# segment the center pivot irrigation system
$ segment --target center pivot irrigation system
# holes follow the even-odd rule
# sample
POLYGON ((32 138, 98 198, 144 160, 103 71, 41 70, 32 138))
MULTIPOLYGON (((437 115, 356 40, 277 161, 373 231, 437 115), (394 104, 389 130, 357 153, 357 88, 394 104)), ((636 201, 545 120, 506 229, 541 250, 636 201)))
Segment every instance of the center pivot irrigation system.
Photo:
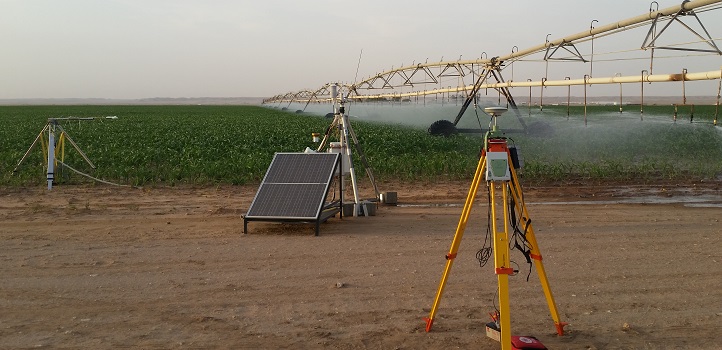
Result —
MULTIPOLYGON (((528 131, 510 88, 529 88, 529 105, 531 109, 531 92, 533 87, 540 88, 539 104, 542 109, 545 87, 584 86, 585 121, 587 101, 587 87, 593 85, 619 84, 621 97, 621 85, 636 83, 641 85, 640 113, 644 112, 644 83, 680 82, 682 87, 681 105, 687 105, 684 83, 688 81, 717 80, 722 79, 722 66, 713 66, 704 71, 690 72, 680 64, 691 58, 701 56, 721 56, 722 52, 709 32, 698 14, 722 8, 719 0, 683 1, 679 6, 660 9, 656 1, 652 2, 648 13, 603 26, 595 26, 596 20, 592 20, 588 30, 554 40, 546 39, 544 43, 524 50, 513 47, 510 54, 488 58, 485 52, 477 59, 419 63, 388 70, 350 84, 328 83, 315 90, 305 90, 280 94, 264 100, 264 104, 288 108, 293 102, 304 105, 302 112, 312 103, 330 103, 330 86, 339 85, 350 103, 390 101, 402 101, 421 98, 425 100, 427 95, 464 97, 464 101, 459 111, 452 119, 435 122, 429 129, 430 133, 448 135, 457 132, 456 127, 470 104, 478 107, 481 91, 495 90, 498 94, 498 104, 506 103, 507 107, 514 112, 524 132, 528 131), (646 34, 639 38, 641 46, 630 50, 610 52, 594 52, 594 44, 600 40, 637 28, 646 29, 646 34), (640 67, 640 74, 630 75, 615 74, 605 77, 594 77, 595 59, 598 67, 600 63, 628 60, 645 60, 644 67, 640 67), (588 64, 588 73, 576 79, 567 76, 563 79, 549 80, 549 62, 573 62, 588 64), (536 79, 514 80, 514 63, 540 62, 545 64, 544 78, 536 79), (664 60, 673 60, 681 65, 676 72, 658 73, 654 64, 664 60), (674 31, 681 31, 685 39, 681 42, 669 43, 667 34, 674 31), (592 48, 583 55, 579 47, 583 44, 592 48), (631 58, 627 55, 643 52, 646 56, 631 58), (660 51, 667 52, 675 56, 661 56, 660 51), (604 56, 617 58, 599 59, 604 56)), ((717 105, 714 121, 716 126, 719 112, 720 86, 716 91, 717 105)), ((568 106, 570 93, 568 88, 568 106)))
MULTIPOLYGON (((676 59, 702 55, 721 56, 721 51, 697 14, 722 8, 721 0, 684 1, 680 5, 659 10, 657 2, 652 2, 648 13, 604 26, 594 27, 595 19, 588 30, 556 40, 546 40, 543 44, 524 50, 514 47, 509 55, 475 59, 414 64, 382 72, 352 84, 328 83, 318 89, 282 94, 265 100, 264 104, 277 104, 286 109, 293 103, 305 104, 302 111, 311 103, 332 103, 335 107, 338 100, 338 90, 342 90, 341 109, 333 111, 334 122, 329 130, 338 127, 342 132, 343 149, 348 150, 348 129, 357 144, 342 104, 408 100, 429 95, 463 94, 464 102, 453 120, 436 121, 430 128, 430 133, 447 134, 456 132, 456 126, 469 106, 479 107, 481 89, 492 89, 498 92, 498 106, 480 108, 492 119, 485 134, 481 155, 449 252, 446 256, 446 265, 429 316, 425 319, 427 332, 431 330, 450 271, 457 254, 482 178, 486 181, 489 198, 487 240, 492 246, 485 246, 476 254, 482 266, 493 257, 498 286, 498 305, 486 330, 488 336, 500 341, 502 349, 546 349, 536 338, 512 336, 511 329, 509 289, 509 277, 518 274, 518 268, 509 257, 510 250, 514 248, 522 252, 528 263, 535 266, 557 334, 564 335, 565 322, 561 321, 548 281, 537 242, 516 171, 522 166, 517 151, 497 126, 497 118, 508 110, 513 111, 525 132, 527 128, 510 88, 529 87, 530 95, 533 87, 541 87, 539 106, 543 106, 543 92, 546 87, 584 85, 585 122, 586 121, 587 87, 593 85, 640 83, 641 87, 640 113, 644 113, 644 84, 661 82, 680 82, 682 86, 682 105, 687 105, 687 100, 684 85, 686 81, 720 80, 716 89, 716 108, 714 120, 716 126, 719 111, 720 91, 722 87, 722 67, 716 66, 714 70, 690 72, 683 68, 674 73, 653 73, 655 62, 667 57, 661 57, 654 51, 665 50, 682 54, 676 59), (639 50, 649 53, 648 62, 639 75, 593 77, 594 40, 644 26, 648 27, 639 50), (549 61, 580 62, 589 65, 588 73, 579 79, 548 80, 549 61), (543 55, 541 62, 546 64, 545 76, 540 80, 514 81, 514 62, 527 61, 534 55, 543 55), (673 44, 660 44, 660 37, 673 26, 679 26, 693 37, 695 41, 673 44), (589 41, 592 51, 585 55, 580 53, 578 46, 589 41), (453 78, 460 83, 455 87, 443 87, 443 79, 453 78), (510 79, 503 78, 507 68, 511 68, 510 79)), ((325 139, 318 150, 325 146, 325 139)), ((355 188, 355 177, 351 177, 355 188)))

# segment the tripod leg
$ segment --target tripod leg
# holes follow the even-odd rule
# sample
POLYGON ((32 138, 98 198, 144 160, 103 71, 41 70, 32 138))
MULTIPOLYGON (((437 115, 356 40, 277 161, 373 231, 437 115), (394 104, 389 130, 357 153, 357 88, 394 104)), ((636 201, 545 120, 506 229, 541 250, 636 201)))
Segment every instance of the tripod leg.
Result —
MULTIPOLYGON (((20 166, 25 160, 38 142, 38 141, 42 141, 42 137, 44 133, 47 130, 48 126, 47 124, 41 131, 32 143, 26 152, 15 167, 12 172, 14 174, 18 170, 20 166)), ((45 147, 42 148, 45 149, 45 147)))
POLYGON ((352 187, 354 198, 354 211, 353 216, 356 217, 358 216, 360 202, 358 192, 357 179, 355 174, 355 170, 353 162, 353 159, 349 145, 348 138, 348 127, 349 123, 347 115, 341 114, 341 120, 342 132, 340 132, 340 139, 342 147, 342 152, 348 157, 349 169, 349 174, 351 179, 352 187))
POLYGON ((326 145, 333 129, 337 126, 338 122, 338 116, 336 115, 324 134, 324 137, 320 143, 318 149, 317 147, 317 152, 320 152, 326 145))
POLYGON ((57 140, 55 150, 55 161, 54 168, 58 170, 58 174, 62 172, 58 169, 57 164, 57 163, 59 159, 62 164, 64 162, 65 148, 65 133, 61 132, 60 135, 57 140))
POLYGON ((58 125, 58 129, 59 127, 61 131, 61 138, 63 135, 79 153, 83 158, 91 167, 91 168, 95 169, 96 167, 84 153, 71 138, 68 133, 64 131, 64 129, 58 125))
POLYGON ((348 123, 348 129, 354 143, 356 149, 365 168, 367 174, 371 182, 374 189, 377 200, 381 196, 377 186, 372 170, 366 158, 365 153, 362 148, 359 142, 354 130, 351 125, 351 123, 348 123))
POLYGON ((497 276, 499 299, 499 313, 500 319, 501 337, 500 341, 503 349, 510 349, 511 343, 509 285, 508 276, 514 272, 510 266, 508 228, 508 207, 506 204, 508 201, 508 192, 507 187, 508 181, 502 181, 502 190, 503 226, 500 230, 497 226, 497 207, 495 189, 496 182, 490 182, 491 215, 493 236, 493 244, 495 268, 495 273, 497 276))
POLYGON ((469 190, 461 216, 449 252, 446 256, 446 265, 436 295, 435 299, 428 318, 423 318, 426 322, 426 332, 429 332, 433 324, 433 321, 439 305, 442 294, 452 266, 460 245, 465 229, 476 195, 479 185, 484 174, 484 170, 486 162, 485 156, 482 156, 479 161, 471 186, 469 190))
MULTIPOLYGON (((43 154, 44 163, 43 163, 45 168, 47 168, 47 156, 49 148, 49 146, 47 141, 45 138, 41 138, 41 143, 43 154)), ((48 134, 48 140, 50 136, 48 134)))
MULTIPOLYGON (((518 181, 517 175, 513 167, 511 167, 512 183, 511 190, 516 209, 522 214, 521 224, 526 228, 526 238, 531 247, 531 258, 535 260, 535 265, 540 281, 550 312, 552 318, 555 324, 556 330, 558 335, 564 335, 564 329, 562 328, 568 324, 565 322, 561 322, 554 298, 550 287, 543 263, 541 254, 534 232, 533 228, 526 206, 524 202, 521 188, 518 181)), ((510 158, 509 162, 512 164, 510 158)))

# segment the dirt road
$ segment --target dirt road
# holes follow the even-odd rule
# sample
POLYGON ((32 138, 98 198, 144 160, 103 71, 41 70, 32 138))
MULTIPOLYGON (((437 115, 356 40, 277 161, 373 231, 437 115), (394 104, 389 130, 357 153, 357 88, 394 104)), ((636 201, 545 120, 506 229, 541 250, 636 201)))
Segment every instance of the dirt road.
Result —
MULTIPOLYGON (((320 237, 313 236, 313 225, 250 222, 248 234, 242 235, 243 219, 257 187, 123 189, 100 186, 57 186, 53 189, 0 189, 0 348, 96 348, 391 349, 498 349, 500 345, 484 335, 484 326, 496 304, 496 278, 490 265, 480 268, 475 256, 486 235, 486 194, 480 193, 431 332, 425 332, 422 318, 428 316, 459 217, 468 183, 382 184, 399 195, 399 206, 381 206, 374 217, 333 218, 321 226, 320 237)), ((722 345, 722 194, 719 183, 682 186, 634 186, 625 188, 577 185, 527 188, 525 196, 562 321, 569 323, 566 336, 557 336, 534 269, 526 282, 529 267, 520 253, 512 256, 521 273, 511 278, 512 333, 537 336, 549 349, 720 349, 722 345)))

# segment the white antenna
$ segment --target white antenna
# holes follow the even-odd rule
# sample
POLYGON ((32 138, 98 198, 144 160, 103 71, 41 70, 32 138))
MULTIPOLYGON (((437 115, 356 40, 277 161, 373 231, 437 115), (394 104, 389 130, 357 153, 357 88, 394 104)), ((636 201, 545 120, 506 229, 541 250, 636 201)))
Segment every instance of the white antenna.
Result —
POLYGON ((357 67, 356 74, 354 78, 354 84, 357 81, 359 69, 360 68, 360 64, 363 52, 363 49, 361 49, 358 61, 357 67))

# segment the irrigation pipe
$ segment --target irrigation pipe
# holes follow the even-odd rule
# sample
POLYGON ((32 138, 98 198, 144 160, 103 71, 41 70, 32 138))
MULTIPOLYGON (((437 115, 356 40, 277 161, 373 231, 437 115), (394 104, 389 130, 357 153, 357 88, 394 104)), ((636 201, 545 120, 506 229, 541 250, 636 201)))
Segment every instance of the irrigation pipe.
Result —
MULTIPOLYGON (((561 86, 605 84, 633 83, 646 82, 662 82, 685 81, 714 80, 722 78, 722 69, 713 71, 681 74, 633 75, 635 76, 620 76, 597 78, 576 79, 572 80, 549 80, 508 82, 498 83, 482 84, 479 89, 491 88, 516 87, 561 86)), ((472 90, 472 85, 458 87, 405 93, 350 96, 349 99, 356 100, 361 100, 383 98, 394 98, 409 97, 425 95, 462 92, 472 90)))

